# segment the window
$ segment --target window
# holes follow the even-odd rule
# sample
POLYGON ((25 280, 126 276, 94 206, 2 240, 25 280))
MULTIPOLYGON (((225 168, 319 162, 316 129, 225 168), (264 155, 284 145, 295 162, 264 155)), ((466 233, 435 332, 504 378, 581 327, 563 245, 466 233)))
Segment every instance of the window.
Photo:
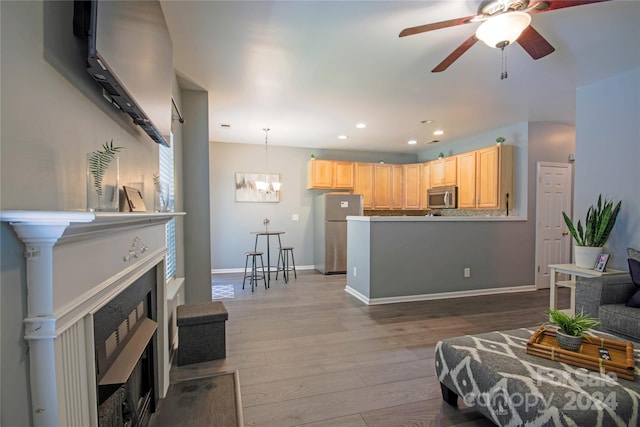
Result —
MULTIPOLYGON (((160 185, 168 187, 168 210, 173 212, 175 207, 174 170, 174 165, 173 132, 170 135, 170 147, 159 145, 159 171, 160 185)), ((166 223, 166 244, 168 251, 167 255, 166 276, 166 281, 169 282, 176 274, 176 243, 175 218, 172 219, 166 223)))

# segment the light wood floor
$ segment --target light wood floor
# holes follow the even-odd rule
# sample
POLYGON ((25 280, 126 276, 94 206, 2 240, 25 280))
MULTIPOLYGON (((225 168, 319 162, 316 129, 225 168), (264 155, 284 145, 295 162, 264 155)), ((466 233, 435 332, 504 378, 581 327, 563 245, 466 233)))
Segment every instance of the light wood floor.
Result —
MULTIPOLYGON (((371 306, 367 306, 345 292, 346 275, 322 275, 308 270, 298 272, 298 278, 285 285, 283 280, 272 280, 270 290, 260 286, 252 295, 249 285, 242 291, 242 274, 213 275, 213 284, 235 284, 235 299, 223 299, 229 313, 227 324, 227 357, 223 360, 171 368, 171 382, 206 376, 213 373, 239 371, 245 422, 247 426, 272 427, 308 426, 313 427, 468 426, 488 426, 492 424, 471 408, 454 409, 442 401, 439 384, 434 374, 434 347, 438 340, 455 336, 538 325, 544 321, 543 311, 548 308, 549 290, 509 294, 371 306)), ((560 289, 560 307, 568 307, 568 289, 560 289)), ((157 416, 162 418, 162 403, 157 416)))

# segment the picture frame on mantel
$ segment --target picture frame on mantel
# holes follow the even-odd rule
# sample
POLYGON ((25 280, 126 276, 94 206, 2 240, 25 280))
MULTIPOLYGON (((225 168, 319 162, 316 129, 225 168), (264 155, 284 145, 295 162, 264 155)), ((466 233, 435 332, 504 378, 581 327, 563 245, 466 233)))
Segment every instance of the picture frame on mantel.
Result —
POLYGON ((259 181, 274 182, 280 182, 280 174, 276 173, 258 173, 236 172, 235 175, 235 201, 238 202, 276 203, 280 202, 280 190, 277 191, 273 190, 267 192, 258 190, 256 183, 259 181))

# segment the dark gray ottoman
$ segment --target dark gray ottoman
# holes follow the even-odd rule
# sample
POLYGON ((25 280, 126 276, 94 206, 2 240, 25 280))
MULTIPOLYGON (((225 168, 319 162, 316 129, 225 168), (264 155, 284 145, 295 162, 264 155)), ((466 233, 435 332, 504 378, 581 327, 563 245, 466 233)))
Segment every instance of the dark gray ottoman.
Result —
MULTIPOLYGON (((639 412, 640 402, 640 344, 634 343, 636 381, 617 378, 612 374, 606 375, 529 354, 525 350, 527 341, 538 327, 464 336, 444 340, 437 343, 435 351, 436 374, 441 384, 444 401, 456 406, 458 397, 462 397, 466 403, 476 408, 498 426, 574 426, 587 427, 640 426, 639 412)), ((619 339, 608 334, 595 332, 609 339, 619 339)))
POLYGON ((179 342, 178 349, 178 366, 226 358, 226 336, 225 323, 228 318, 228 313, 223 303, 219 301, 177 306, 177 321, 179 342))

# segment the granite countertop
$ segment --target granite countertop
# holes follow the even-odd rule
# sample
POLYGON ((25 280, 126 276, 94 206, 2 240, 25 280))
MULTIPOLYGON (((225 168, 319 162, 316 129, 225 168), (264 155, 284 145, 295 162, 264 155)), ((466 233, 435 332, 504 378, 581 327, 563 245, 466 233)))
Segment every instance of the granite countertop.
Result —
POLYGON ((378 222, 502 222, 527 221, 527 217, 517 216, 347 216, 347 221, 378 222))

